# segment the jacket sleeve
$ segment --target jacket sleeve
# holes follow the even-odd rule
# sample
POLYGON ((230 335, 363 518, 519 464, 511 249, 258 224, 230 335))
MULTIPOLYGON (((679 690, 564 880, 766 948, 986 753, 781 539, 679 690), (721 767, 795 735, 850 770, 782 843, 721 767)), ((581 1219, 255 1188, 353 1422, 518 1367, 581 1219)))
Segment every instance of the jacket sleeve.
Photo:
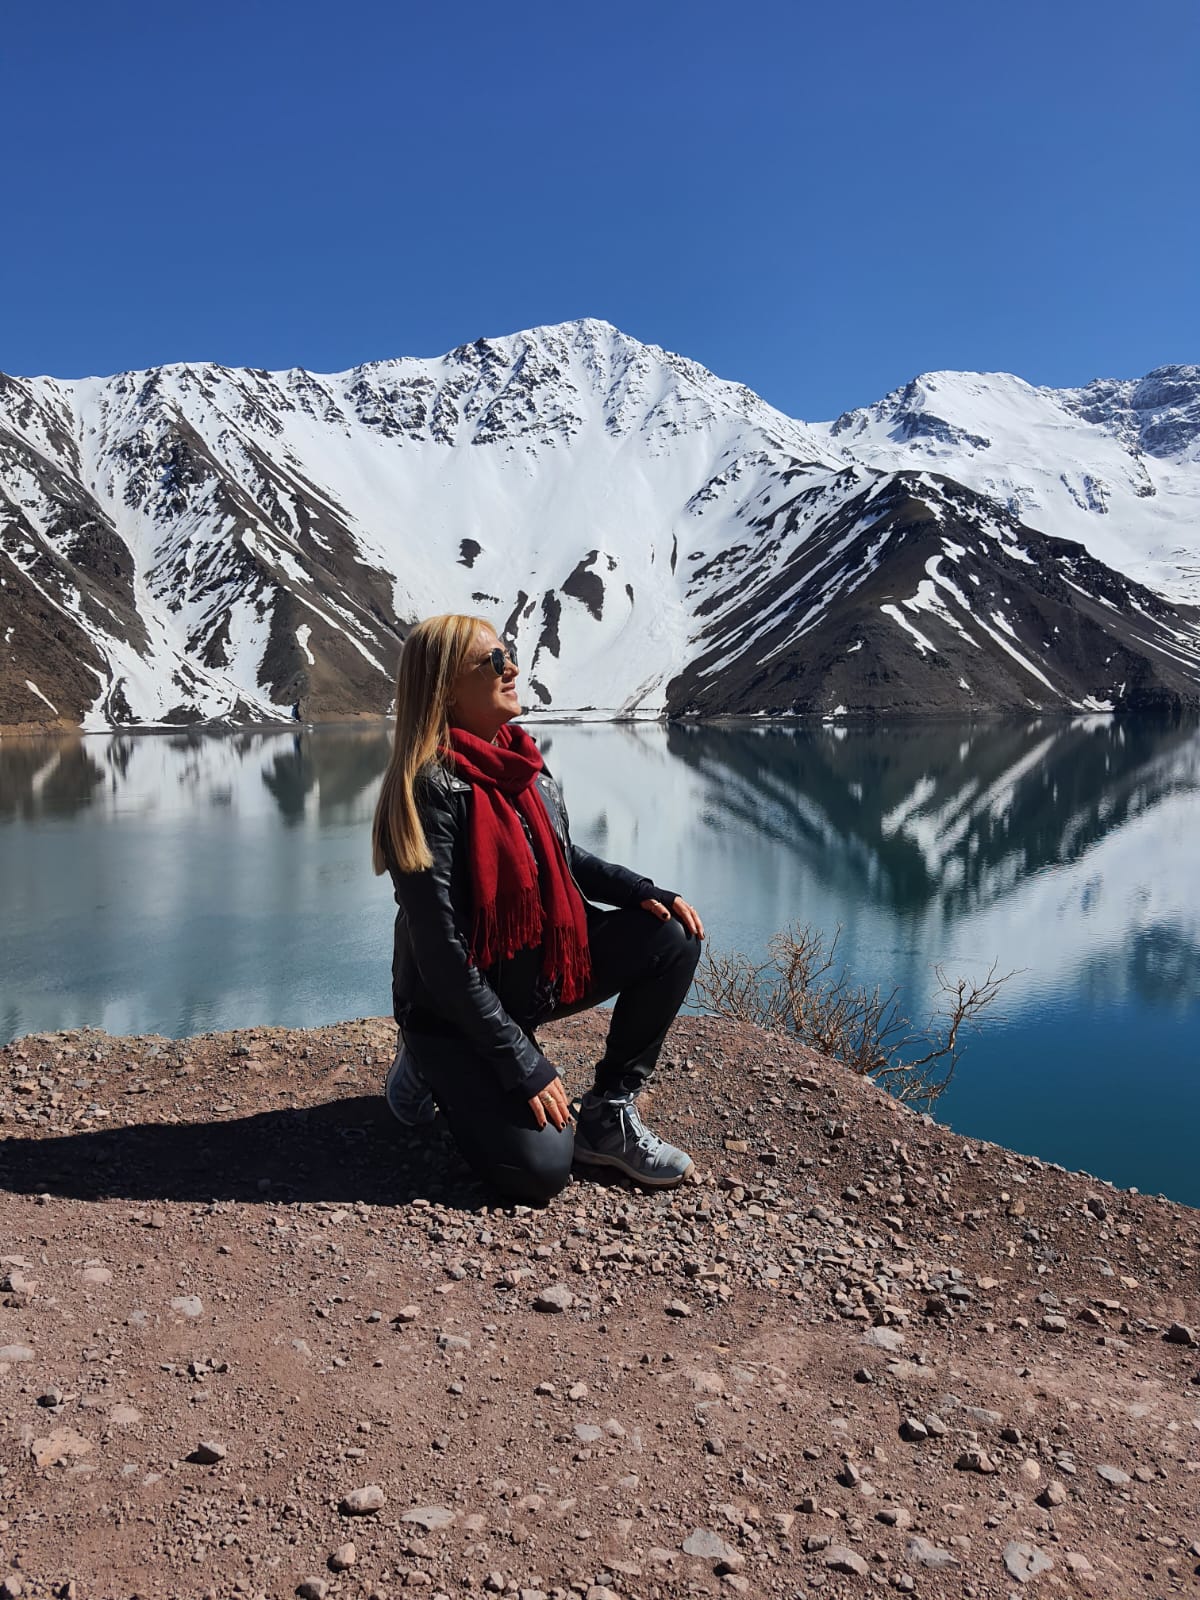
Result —
POLYGON ((433 861, 432 868, 411 874, 392 869, 397 904, 408 921, 415 960, 437 1013, 460 1030, 474 1049, 491 1064, 502 1084, 530 1098, 556 1077, 556 1070, 505 1010, 490 984, 470 959, 468 938, 455 913, 450 893, 457 827, 452 798, 423 785, 417 801, 433 861))
POLYGON ((658 899, 669 909, 676 897, 676 892, 663 889, 655 885, 652 880, 614 863, 610 863, 571 843, 570 855, 571 870, 581 891, 588 900, 619 907, 635 907, 648 898, 658 899))

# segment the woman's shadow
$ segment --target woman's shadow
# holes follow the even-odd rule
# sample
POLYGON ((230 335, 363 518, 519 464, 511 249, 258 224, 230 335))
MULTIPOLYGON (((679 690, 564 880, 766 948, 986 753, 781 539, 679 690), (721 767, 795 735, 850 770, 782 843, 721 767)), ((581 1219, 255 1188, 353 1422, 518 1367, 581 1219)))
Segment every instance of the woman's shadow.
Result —
POLYGON ((460 1209, 476 1209, 494 1199, 473 1178, 439 1123, 417 1132, 406 1132, 389 1114, 381 1095, 358 1095, 301 1108, 273 1109, 230 1120, 139 1124, 42 1137, 0 1139, 0 1190, 85 1200, 295 1202, 327 1202, 401 1205, 421 1197, 460 1209))

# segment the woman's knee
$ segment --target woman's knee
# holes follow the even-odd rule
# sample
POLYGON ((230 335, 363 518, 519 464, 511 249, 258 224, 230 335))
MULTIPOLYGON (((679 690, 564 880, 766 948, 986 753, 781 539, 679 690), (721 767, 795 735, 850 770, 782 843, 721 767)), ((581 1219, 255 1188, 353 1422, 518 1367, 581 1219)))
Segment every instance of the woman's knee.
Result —
POLYGON ((561 1131, 548 1127, 528 1133, 512 1148, 503 1152, 503 1159, 496 1159, 489 1163, 488 1177, 493 1186, 511 1198, 527 1204, 544 1204, 560 1193, 569 1180, 573 1157, 573 1132, 569 1126, 561 1131))
POLYGON ((689 968, 694 971, 701 953, 701 941, 687 931, 679 920, 673 916, 668 921, 661 923, 658 930, 661 952, 659 958, 662 965, 677 965, 681 968, 689 968))

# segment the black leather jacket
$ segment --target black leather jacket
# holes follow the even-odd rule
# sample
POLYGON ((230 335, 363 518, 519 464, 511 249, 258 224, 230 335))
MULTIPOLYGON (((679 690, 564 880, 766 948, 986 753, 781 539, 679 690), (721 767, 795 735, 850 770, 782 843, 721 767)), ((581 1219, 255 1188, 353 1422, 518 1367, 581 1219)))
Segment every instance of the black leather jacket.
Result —
MULTIPOLYGON (((446 768, 431 765, 418 777, 414 794, 433 861, 432 869, 408 874, 391 867, 396 903, 393 967, 393 1013, 406 1035, 458 1035, 493 1066, 503 1085, 531 1097, 556 1074, 529 1034, 554 1010, 556 996, 540 973, 540 950, 526 950, 482 973, 468 958, 473 899, 467 827, 473 787, 446 768)), ((545 769, 535 781, 583 899, 629 908, 652 896, 670 906, 676 895, 623 867, 602 860, 571 843, 566 807, 558 784, 545 769)))

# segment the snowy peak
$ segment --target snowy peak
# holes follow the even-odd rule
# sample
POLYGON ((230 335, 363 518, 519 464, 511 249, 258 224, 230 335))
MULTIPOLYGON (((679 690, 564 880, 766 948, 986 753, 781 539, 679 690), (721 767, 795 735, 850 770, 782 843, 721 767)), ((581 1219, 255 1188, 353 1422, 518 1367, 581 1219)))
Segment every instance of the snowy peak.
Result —
POLYGON ((1200 461, 1200 365, 1168 365, 1155 369, 1139 380, 1129 381, 1098 379, 1080 389, 1062 391, 1062 406, 1077 416, 1114 434, 1129 450, 1167 459, 1200 461))
POLYGON ((467 343, 440 357, 379 360, 334 375, 185 364, 74 381, 0 378, 0 725, 59 718, 88 725, 324 717, 388 709, 399 645, 414 618, 450 608, 487 614, 519 642, 527 701, 537 709, 645 716, 668 711, 954 709, 969 690, 972 709, 1177 703, 1195 696, 1194 623, 1172 603, 1200 596, 1197 368, 1164 367, 1142 379, 1053 392, 1004 374, 932 372, 830 425, 797 422, 694 362, 587 319, 467 343))
POLYGON ((1008 373, 931 372, 920 376, 872 406, 843 414, 823 430, 830 441, 855 459, 889 472, 930 466, 998 502, 1014 516, 1041 532, 1078 541, 1100 560, 1178 602, 1200 602, 1200 367, 1163 367, 1136 381, 1098 380, 1078 390, 1035 387, 1008 373))

